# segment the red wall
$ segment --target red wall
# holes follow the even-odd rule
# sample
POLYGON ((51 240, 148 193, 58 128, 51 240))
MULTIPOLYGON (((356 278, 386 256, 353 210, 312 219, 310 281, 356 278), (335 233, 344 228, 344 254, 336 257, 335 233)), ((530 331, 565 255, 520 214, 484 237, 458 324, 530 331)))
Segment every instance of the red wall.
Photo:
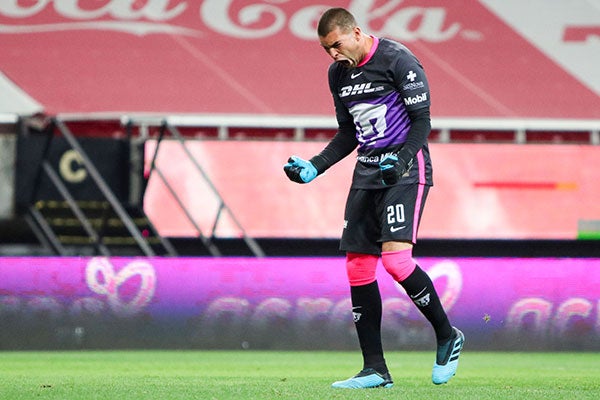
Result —
MULTIPOLYGON (((600 54, 597 50, 597 3, 581 1, 554 1, 550 7, 542 0, 481 0, 404 0, 400 1, 348 0, 226 1, 221 0, 123 1, 116 0, 38 1, 0 1, 0 69, 8 78, 42 106, 46 113, 125 113, 136 112, 170 114, 332 115, 333 105, 327 86, 327 68, 331 61, 319 45, 315 29, 316 21, 327 6, 349 7, 366 33, 395 39, 409 46, 424 64, 431 88, 432 115, 443 117, 578 118, 600 119, 599 80, 596 66, 600 64, 600 54)), ((15 104, 22 96, 3 92, 6 104, 15 104)))
MULTIPOLYGON (((578 222, 600 220, 600 147, 580 145, 446 144, 430 144, 434 165, 434 185, 423 216, 420 238, 576 239, 578 235, 578 222)), ((308 185, 300 185, 288 181, 282 170, 283 165, 292 153, 307 158, 321 150, 325 142, 253 141, 188 141, 188 147, 248 235, 257 237, 336 238, 342 232, 343 208, 355 159, 350 156, 308 185)), ((179 143, 164 141, 160 148, 157 164, 188 208, 204 234, 209 234, 216 220, 219 204, 210 187, 186 157, 179 143)), ((161 233, 168 236, 197 236, 197 231, 188 221, 156 174, 152 174, 145 198, 145 209, 161 233)), ((228 213, 224 211, 216 227, 216 237, 236 237, 242 234, 228 213)), ((146 155, 148 163, 156 143, 148 141, 146 155)))

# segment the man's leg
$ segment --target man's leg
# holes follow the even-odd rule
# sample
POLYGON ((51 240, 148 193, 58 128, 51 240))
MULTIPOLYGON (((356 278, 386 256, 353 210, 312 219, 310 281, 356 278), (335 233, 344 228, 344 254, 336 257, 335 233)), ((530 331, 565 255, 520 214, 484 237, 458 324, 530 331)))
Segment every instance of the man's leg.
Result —
POLYGON ((353 317, 363 357, 363 369, 355 376, 346 380, 336 382, 331 386, 339 388, 354 388, 391 387, 393 384, 384 359, 381 338, 381 329, 382 307, 381 298, 376 278, 376 268, 379 257, 374 255, 347 253, 347 271, 350 284, 353 317))
POLYGON ((403 288, 420 311, 432 325, 437 339, 437 349, 436 360, 432 374, 432 379, 435 384, 445 383, 455 374, 458 364, 458 358, 464 342, 464 335, 456 328, 452 327, 444 310, 436 290, 429 276, 417 265, 412 257, 412 245, 405 243, 399 243, 395 245, 391 243, 385 243, 384 250, 394 249, 394 251, 382 251, 382 260, 384 267, 403 288))

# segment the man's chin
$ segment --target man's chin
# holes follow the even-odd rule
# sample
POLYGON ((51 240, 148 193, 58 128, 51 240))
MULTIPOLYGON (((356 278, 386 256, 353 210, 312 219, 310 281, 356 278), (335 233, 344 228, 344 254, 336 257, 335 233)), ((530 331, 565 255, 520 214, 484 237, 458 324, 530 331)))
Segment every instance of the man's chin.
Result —
POLYGON ((353 64, 348 60, 339 60, 338 63, 347 68, 352 68, 353 66, 353 64))

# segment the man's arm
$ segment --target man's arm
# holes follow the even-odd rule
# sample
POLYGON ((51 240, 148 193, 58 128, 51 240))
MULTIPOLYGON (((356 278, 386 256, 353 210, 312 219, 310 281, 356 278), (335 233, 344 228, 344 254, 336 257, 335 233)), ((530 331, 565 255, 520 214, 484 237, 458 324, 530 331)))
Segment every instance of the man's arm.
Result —
POLYGON ((351 153, 358 145, 358 141, 356 137, 356 128, 351 115, 337 94, 337 90, 334 83, 338 81, 338 76, 342 67, 333 62, 328 71, 329 88, 332 95, 336 112, 336 119, 338 123, 338 130, 336 134, 322 151, 307 161, 295 156, 290 157, 287 164, 284 165, 284 170, 289 179, 295 182, 302 183, 307 183, 313 180, 317 176, 323 173, 333 165, 351 153))
POLYGON ((409 118, 411 119, 411 126, 407 135, 407 139, 398 152, 398 157, 401 158, 407 162, 413 158, 426 142, 431 130, 430 113, 429 107, 425 107, 416 110, 408 111, 409 118))
POLYGON ((323 173, 330 167, 348 155, 355 149, 358 144, 355 134, 354 123, 346 123, 340 125, 338 131, 325 148, 318 154, 307 161, 295 156, 290 157, 287 164, 284 165, 284 171, 290 180, 300 183, 307 183, 313 180, 317 176, 323 173))
POLYGON ((392 185, 398 182, 399 178, 411 167, 413 158, 426 142, 431 130, 430 115, 429 107, 425 107, 419 109, 407 111, 411 121, 411 126, 408 133, 406 142, 393 154, 385 156, 379 163, 382 173, 383 182, 388 185, 392 185))
POLYGON ((358 143, 355 132, 355 125, 351 122, 339 126, 338 131, 336 134, 324 149, 317 155, 311 158, 310 160, 317 170, 319 174, 321 174, 330 167, 347 156, 357 147, 358 143))

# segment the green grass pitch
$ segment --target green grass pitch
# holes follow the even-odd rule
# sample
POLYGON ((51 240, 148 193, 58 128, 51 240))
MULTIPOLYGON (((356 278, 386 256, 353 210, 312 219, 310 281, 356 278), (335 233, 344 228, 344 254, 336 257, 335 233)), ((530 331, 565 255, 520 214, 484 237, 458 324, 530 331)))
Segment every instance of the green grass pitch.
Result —
POLYGON ((361 362, 359 352, 319 352, 233 351, 83 351, 61 352, 0 352, 0 399, 67 399, 72 400, 89 399, 233 399, 237 400, 256 399, 476 399, 595 399, 600 399, 600 353, 535 353, 463 352, 457 374, 447 385, 435 386, 430 381, 433 352, 389 352, 386 358, 396 385, 390 389, 346 390, 329 388, 332 381, 348 377, 358 371, 361 362))

